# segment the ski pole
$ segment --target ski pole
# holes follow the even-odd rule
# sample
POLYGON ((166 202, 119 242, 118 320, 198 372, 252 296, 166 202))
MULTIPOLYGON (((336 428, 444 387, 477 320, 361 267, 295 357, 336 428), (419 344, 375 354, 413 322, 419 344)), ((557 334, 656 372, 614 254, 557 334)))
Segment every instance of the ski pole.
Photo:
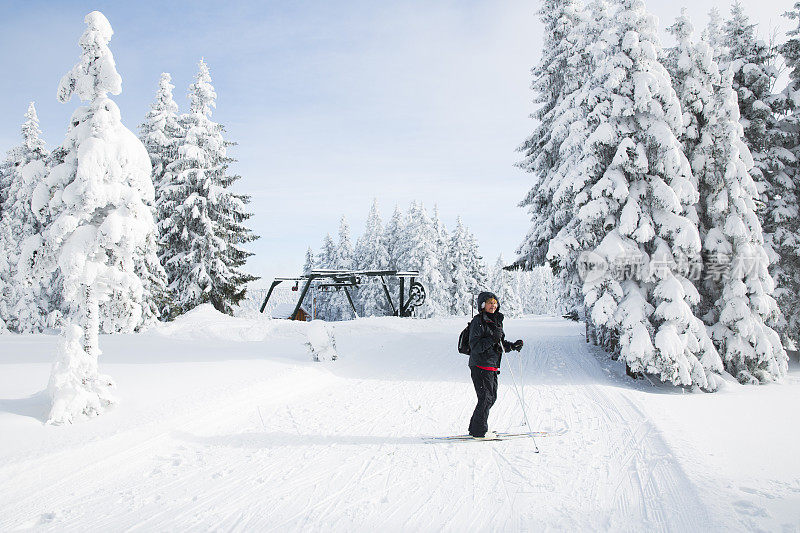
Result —
MULTIPOLYGON (((519 387, 520 391, 519 395, 521 399, 521 401, 523 412, 526 412, 525 390, 524 369, 522 362, 521 351, 517 360, 517 369, 520 376, 519 387)), ((509 366, 511 365, 509 362, 509 366)))
POLYGON ((522 409, 525 422, 528 428, 535 447, 535 453, 539 453, 538 445, 534 436, 533 435, 533 431, 528 418, 526 409, 522 398, 517 388, 517 383, 510 363, 508 363, 507 366, 511 375, 514 388, 522 409))

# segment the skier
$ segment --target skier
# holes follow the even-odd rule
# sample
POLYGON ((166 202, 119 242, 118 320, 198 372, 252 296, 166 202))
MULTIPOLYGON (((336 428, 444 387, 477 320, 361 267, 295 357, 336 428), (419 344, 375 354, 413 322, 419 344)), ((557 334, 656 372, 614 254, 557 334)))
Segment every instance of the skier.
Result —
POLYGON ((479 312, 472 320, 469 327, 469 339, 470 351, 469 366, 478 401, 469 423, 469 434, 474 438, 496 438, 495 432, 487 432, 489 411, 496 400, 500 362, 504 351, 516 350, 520 351, 523 345, 522 339, 511 343, 505 340, 503 329, 503 315, 499 310, 499 304, 496 294, 489 292, 481 292, 478 297, 479 312))

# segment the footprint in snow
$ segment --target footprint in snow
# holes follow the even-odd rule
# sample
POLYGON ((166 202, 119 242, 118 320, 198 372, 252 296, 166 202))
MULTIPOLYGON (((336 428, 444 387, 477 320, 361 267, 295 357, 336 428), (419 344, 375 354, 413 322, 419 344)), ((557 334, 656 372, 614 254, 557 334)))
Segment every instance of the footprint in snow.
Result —
POLYGON ((766 518, 770 516, 766 509, 758 506, 749 501, 745 500, 740 500, 733 502, 734 508, 735 506, 737 512, 744 515, 755 517, 761 517, 766 518))
POLYGON ((768 499, 775 499, 776 497, 775 495, 753 488, 744 486, 740 486, 739 489, 741 491, 750 494, 761 496, 768 499))
POLYGON ((40 524, 47 524, 51 523, 55 521, 60 517, 60 513, 54 512, 49 512, 47 513, 43 513, 40 518, 40 524))

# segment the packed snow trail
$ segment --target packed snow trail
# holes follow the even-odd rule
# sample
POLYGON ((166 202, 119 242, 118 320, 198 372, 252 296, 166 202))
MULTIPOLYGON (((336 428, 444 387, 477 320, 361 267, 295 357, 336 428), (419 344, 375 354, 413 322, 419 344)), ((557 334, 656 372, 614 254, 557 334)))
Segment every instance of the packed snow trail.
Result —
MULTIPOLYGON (((203 351, 182 359, 174 350, 200 349, 200 342, 152 335, 121 338, 107 349, 106 362, 117 376, 132 376, 119 386, 136 387, 154 379, 158 402, 139 402, 87 423, 61 428, 30 426, 36 445, 4 454, 0 463, 0 528, 71 531, 212 529, 237 531, 326 529, 331 531, 414 530, 477 531, 516 530, 708 531, 743 527, 720 503, 690 479, 637 399, 650 384, 629 380, 584 342, 581 325, 554 318, 508 320, 507 335, 525 340, 523 351, 505 356, 521 382, 532 428, 555 433, 538 441, 542 454, 534 454, 530 439, 477 443, 425 441, 424 436, 463 434, 475 401, 465 357, 454 351, 461 320, 406 320, 363 319, 334 325, 339 361, 310 363, 302 324, 282 322, 240 331, 225 327, 218 330, 252 342, 225 343, 202 340, 203 351), (169 347, 171 355, 166 362, 153 353, 140 364, 140 383, 134 383, 130 361, 115 363, 111 352, 145 339, 151 352, 169 347), (165 397, 169 379, 194 382, 197 389, 165 397), (215 350, 226 349, 227 353, 213 362, 215 350), (170 379, 158 378, 167 369, 170 379)), ((489 420, 491 430, 516 432, 527 430, 506 368, 501 372, 498 399, 489 420)), ((191 339, 194 332, 172 332, 173 338, 191 339)), ((202 332, 213 337, 213 329, 203 325, 202 332)))

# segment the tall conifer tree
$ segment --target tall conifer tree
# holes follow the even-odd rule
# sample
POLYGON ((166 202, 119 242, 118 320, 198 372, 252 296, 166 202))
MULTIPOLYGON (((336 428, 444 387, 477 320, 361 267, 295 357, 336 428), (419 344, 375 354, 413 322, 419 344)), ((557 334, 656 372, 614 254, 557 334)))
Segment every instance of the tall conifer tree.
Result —
POLYGON ((706 300, 713 303, 705 318, 711 326, 712 336, 728 371, 744 383, 766 382, 784 376, 787 366, 787 357, 778 335, 768 324, 776 322, 780 312, 772 295, 774 284, 768 270, 769 258, 764 243, 762 230, 756 211, 757 187, 749 172, 753 164, 746 145, 740 120, 736 94, 732 87, 733 69, 725 73, 716 92, 714 107, 707 115, 708 123, 695 153, 694 164, 700 186, 703 247, 711 262, 702 288, 706 300))
MULTIPOLYGON (((338 268, 339 260, 338 248, 329 232, 324 239, 322 247, 319 252, 316 259, 316 268, 321 269, 334 270, 338 268)), ((341 307, 338 296, 334 293, 320 291, 316 296, 316 307, 319 318, 328 321, 336 320, 338 316, 337 308, 341 307)))
MULTIPOLYGON (((121 124, 119 108, 106 95, 121 93, 121 80, 108 44, 113 32, 107 19, 97 10, 84 17, 87 28, 79 42, 82 49, 80 61, 61 80, 58 90, 59 101, 66 102, 75 94, 88 104, 75 110, 64 142, 45 181, 36 187, 32 208, 49 222, 42 233, 26 240, 25 248, 31 251, 25 261, 38 254, 37 268, 48 275, 58 267, 63 281, 64 301, 68 310, 60 352, 53 367, 49 387, 53 403, 49 418, 50 423, 69 423, 83 417, 100 415, 115 400, 110 391, 114 381, 98 372, 100 313, 100 303, 116 291, 126 294, 142 295, 142 283, 136 273, 134 262, 137 248, 143 246, 155 228, 149 206, 154 196, 149 158, 143 144, 121 124)), ((137 321, 137 309, 133 306, 130 321, 137 321)))
POLYGON ((766 243, 772 252, 771 272, 777 286, 775 294, 784 319, 777 323, 782 336, 789 346, 796 348, 800 340, 800 315, 797 311, 800 307, 800 38, 800 3, 795 3, 793 10, 783 15, 798 22, 798 26, 787 32, 788 40, 779 48, 788 68, 789 84, 775 99, 777 109, 780 113, 772 137, 774 158, 769 172, 763 220, 763 227, 766 243))
POLYGON ((416 270, 420 271, 418 280, 426 289, 426 300, 424 305, 416 310, 419 316, 427 317, 447 315, 450 307, 450 296, 447 290, 440 262, 440 255, 435 246, 438 238, 431 220, 423 205, 412 202, 409 208, 405 230, 399 242, 401 269, 416 270))
POLYGON ((554 192, 563 178, 559 171, 562 159, 561 146, 569 134, 567 127, 577 108, 567 112, 563 105, 573 91, 577 89, 586 73, 585 50, 580 50, 579 34, 575 30, 581 23, 581 13, 578 3, 572 0, 544 0, 539 11, 540 18, 544 24, 545 36, 540 62, 532 71, 533 77, 532 88, 535 93, 534 102, 540 105, 531 117, 538 121, 535 130, 518 149, 525 156, 517 165, 533 175, 533 184, 527 195, 519 205, 529 210, 532 220, 529 232, 518 251, 522 260, 529 267, 541 264, 545 261, 550 241, 567 221, 569 210, 567 206, 553 201, 554 192))
POLYGON ((178 144, 176 161, 167 167, 161 207, 168 216, 160 220, 161 240, 161 261, 167 272, 169 285, 176 307, 173 314, 180 314, 208 301, 220 312, 232 314, 232 305, 237 305, 245 295, 247 283, 258 278, 241 270, 250 254, 240 246, 257 238, 244 224, 251 215, 246 209, 250 197, 232 192, 232 186, 241 176, 228 175, 228 165, 235 160, 228 156, 227 150, 231 144, 223 139, 224 128, 211 120, 212 108, 216 107, 216 93, 212 85, 208 67, 202 59, 198 65, 198 72, 189 92, 190 104, 189 113, 181 116, 181 128, 184 133, 178 144))
POLYGON ((617 333, 603 339, 632 370, 656 374, 661 380, 713 390, 718 386, 714 374, 721 370, 721 363, 702 323, 691 310, 698 300, 697 292, 682 270, 681 264, 700 254, 700 240, 695 221, 691 221, 690 210, 698 200, 691 170, 675 134, 682 129, 681 108, 667 72, 659 60, 660 48, 654 19, 639 0, 622 0, 607 23, 615 26, 603 32, 594 58, 597 68, 583 90, 583 100, 588 103, 592 130, 580 158, 586 182, 576 197, 577 217, 584 242, 598 242, 593 252, 612 268, 591 273, 584 282, 585 302, 591 310, 589 320, 603 332, 617 333), (629 271, 617 269, 620 262, 633 268, 629 271))
MULTIPOLYGON (((358 240, 355 250, 355 268, 362 270, 378 270, 387 269, 389 264, 389 257, 385 244, 382 223, 376 199, 374 200, 367 217, 365 231, 358 240)), ((381 316, 389 313, 384 290, 379 278, 371 277, 365 277, 358 293, 359 306, 363 316, 381 316)))
POLYGON ((6 325, 14 331, 22 333, 40 332, 45 326, 50 304, 41 284, 32 273, 35 265, 28 263, 39 261, 37 256, 22 252, 21 248, 26 239, 39 234, 43 229, 40 221, 32 209, 33 194, 35 189, 44 179, 46 171, 45 165, 47 157, 44 141, 40 137, 39 121, 34 104, 31 102, 25 115, 25 121, 21 127, 22 143, 9 151, 7 161, 9 185, 0 217, 0 291, 0 322, 5 321, 6 325), (30 257, 30 262, 20 262, 20 257, 30 257))
MULTIPOLYGON (((582 284, 577 271, 577 257, 580 252, 597 244, 586 239, 587 235, 579 229, 580 221, 577 216, 579 202, 586 200, 578 195, 586 185, 588 177, 597 171, 597 160, 581 157, 596 125, 596 117, 590 115, 591 103, 582 90, 596 68, 597 60, 602 50, 600 34, 609 24, 608 10, 610 5, 604 0, 594 0, 578 16, 567 40, 571 45, 560 76, 564 79, 563 93, 552 112, 552 130, 548 148, 543 153, 552 152, 553 163, 544 165, 543 171, 549 172, 548 185, 539 187, 539 201, 552 224, 535 219, 530 232, 547 231, 547 239, 540 242, 547 247, 540 249, 561 280, 564 292, 563 299, 580 308, 583 303, 582 284)), ((529 236, 526 242, 533 243, 529 236)))

